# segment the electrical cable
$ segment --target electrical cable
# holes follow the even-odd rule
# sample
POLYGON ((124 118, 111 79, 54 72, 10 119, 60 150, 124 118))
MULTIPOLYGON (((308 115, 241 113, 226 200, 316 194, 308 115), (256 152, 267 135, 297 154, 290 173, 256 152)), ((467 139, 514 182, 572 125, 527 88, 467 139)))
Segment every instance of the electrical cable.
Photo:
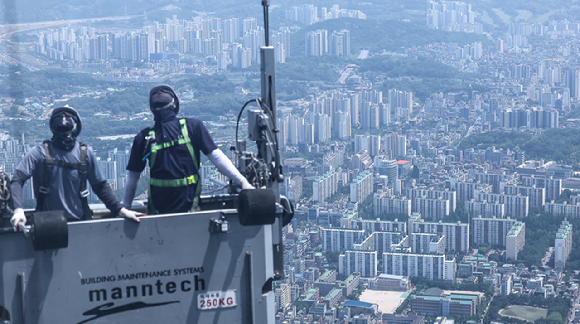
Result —
MULTIPOLYGON (((261 104, 263 105, 262 109, 266 111, 272 120, 272 123, 274 127, 274 142, 276 147, 275 148, 273 154, 275 161, 275 168, 277 174, 279 172, 280 162, 280 157, 277 153, 280 149, 277 134, 278 130, 276 126, 276 121, 272 111, 266 104, 262 103, 261 104)), ((273 91, 270 91, 269 96, 269 101, 273 103, 272 92, 273 91)), ((268 79, 269 85, 269 89, 272 89, 272 79, 270 78, 268 79)))
POLYGON ((255 98, 257 99, 253 99, 246 102, 241 109, 239 114, 237 118, 236 127, 236 133, 235 131, 236 138, 236 142, 235 144, 237 148, 238 139, 239 121, 240 123, 241 116, 243 112, 247 105, 254 101, 256 101, 259 106, 259 99, 255 98))

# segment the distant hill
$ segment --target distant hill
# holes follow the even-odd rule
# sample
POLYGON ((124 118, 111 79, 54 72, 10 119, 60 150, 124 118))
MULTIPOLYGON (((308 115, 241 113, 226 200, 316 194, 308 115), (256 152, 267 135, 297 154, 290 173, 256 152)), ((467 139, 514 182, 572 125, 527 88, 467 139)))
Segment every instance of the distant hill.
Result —
POLYGON ((472 3, 472 10, 478 12, 484 20, 490 23, 489 19, 492 19, 495 25, 504 25, 510 22, 543 22, 554 19, 569 19, 573 21, 579 17, 580 10, 580 6, 577 1, 563 0, 538 0, 534 1, 522 0, 512 0, 508 1, 500 0, 472 0, 464 2, 472 3))
POLYGON ((517 147, 526 152, 526 159, 537 159, 552 160, 577 167, 580 162, 580 130, 576 129, 552 129, 545 131, 542 135, 536 136, 527 133, 517 132, 505 133, 507 132, 488 132, 467 137, 461 143, 457 148, 461 150, 470 148, 483 149, 494 146, 498 149, 514 149, 517 147))
POLYGON ((305 52, 305 35, 309 32, 320 29, 324 29, 328 30, 329 36, 335 31, 346 29, 350 30, 351 49, 351 53, 354 54, 358 52, 360 48, 366 48, 371 50, 371 52, 378 52, 384 49, 388 51, 399 51, 403 46, 405 48, 439 42, 454 43, 462 45, 479 41, 487 44, 488 40, 484 35, 450 32, 430 29, 423 25, 418 23, 408 22, 403 22, 395 20, 375 20, 369 19, 365 20, 349 18, 339 18, 316 23, 305 28, 292 35, 291 41, 292 55, 299 55, 305 52))
MULTIPOLYGON (((2 2, 0 9, 0 23, 19 23, 73 19, 102 17, 126 15, 142 15, 147 14, 148 18, 162 20, 175 14, 181 19, 187 19, 199 14, 208 13, 213 16, 222 18, 237 17, 241 18, 250 17, 262 17, 262 8, 260 0, 190 0, 186 1, 174 0, 149 1, 143 0, 97 0, 93 1, 79 0, 12 0, 2 2)), ((289 8, 294 5, 302 5, 306 1, 296 0, 289 0, 281 1, 275 0, 270 2, 275 15, 277 10, 289 8)), ((337 4, 344 8, 353 7, 357 2, 349 0, 324 0, 315 2, 317 6, 330 6, 337 4)), ((279 15, 283 17, 284 13, 280 10, 279 15)))
MULTIPOLYGON (((143 0, 97 0, 93 1, 77 0, 11 0, 2 2, 0 9, 0 24, 13 23, 21 23, 116 16, 123 15, 147 15, 147 18, 161 21, 175 14, 181 19, 188 19, 195 15, 209 13, 213 16, 222 18, 239 17, 262 17, 261 0, 190 0, 186 1, 174 0, 149 1, 143 0)), ((578 1, 562 0, 539 0, 535 1, 521 0, 506 1, 502 0, 464 0, 472 5, 472 10, 477 13, 476 21, 481 21, 496 28, 504 28, 507 23, 519 21, 530 22, 565 18, 573 20, 580 16, 580 6, 578 1)), ((426 15, 427 4, 426 0, 371 0, 362 2, 354 0, 319 0, 315 1, 293 0, 271 0, 272 13, 271 18, 272 27, 276 28, 279 23, 284 21, 284 11, 292 6, 307 4, 328 8, 336 4, 345 9, 357 9, 366 13, 369 19, 409 19, 413 21, 423 23, 426 15)))

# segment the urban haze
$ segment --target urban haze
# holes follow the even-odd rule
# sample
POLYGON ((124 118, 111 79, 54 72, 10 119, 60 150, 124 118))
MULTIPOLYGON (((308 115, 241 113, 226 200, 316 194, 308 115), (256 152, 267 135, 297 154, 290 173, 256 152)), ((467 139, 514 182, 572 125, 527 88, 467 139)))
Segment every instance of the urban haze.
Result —
MULTIPOLYGON (((576 1, 461 1, 389 0, 270 1, 269 45, 275 48, 278 141, 282 152, 284 179, 281 192, 293 202, 297 213, 283 232, 285 280, 274 282, 276 323, 404 324, 443 323, 579 323, 580 236, 573 233, 580 225, 580 3, 576 1)), ((127 163, 134 134, 154 123, 148 104, 148 90, 161 82, 174 87, 180 99, 182 116, 201 118, 218 145, 231 158, 230 147, 235 144, 236 119, 244 102, 260 96, 260 47, 266 45, 262 6, 259 0, 177 1, 73 1, 3 0, 0 15, 0 167, 10 176, 27 151, 51 135, 47 124, 52 108, 68 105, 77 109, 84 122, 79 139, 95 148, 100 169, 119 197, 123 196, 127 163)), ((200 169, 204 193, 225 193, 216 180, 228 180, 205 160, 200 169)), ((22 189, 26 208, 36 206, 31 181, 22 189)), ((146 192, 148 172, 146 168, 137 193, 146 192)), ((246 136, 245 117, 240 128, 242 137, 246 136)), ((91 203, 99 202, 91 192, 91 203)))

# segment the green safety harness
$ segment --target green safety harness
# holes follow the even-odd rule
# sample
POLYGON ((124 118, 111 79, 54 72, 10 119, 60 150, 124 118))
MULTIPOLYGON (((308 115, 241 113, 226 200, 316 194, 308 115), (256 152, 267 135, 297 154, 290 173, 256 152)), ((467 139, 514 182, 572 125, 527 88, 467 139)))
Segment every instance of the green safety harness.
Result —
MULTIPOLYGON (((150 168, 152 169, 155 164, 156 158, 158 151, 178 145, 186 145, 194 163, 196 174, 191 175, 180 179, 157 179, 150 176, 150 186, 163 187, 185 187, 189 185, 199 183, 199 167, 191 141, 189 136, 185 118, 180 118, 179 122, 182 134, 182 137, 177 140, 158 144, 155 143, 155 133, 153 125, 150 127, 149 134, 149 138, 153 141, 150 148, 150 168)), ((197 210, 198 203, 201 190, 201 185, 198 184, 196 190, 195 197, 192 206, 191 211, 197 210)), ((151 195, 151 190, 149 190, 149 201, 148 205, 151 213, 155 213, 155 209, 152 202, 151 195)))

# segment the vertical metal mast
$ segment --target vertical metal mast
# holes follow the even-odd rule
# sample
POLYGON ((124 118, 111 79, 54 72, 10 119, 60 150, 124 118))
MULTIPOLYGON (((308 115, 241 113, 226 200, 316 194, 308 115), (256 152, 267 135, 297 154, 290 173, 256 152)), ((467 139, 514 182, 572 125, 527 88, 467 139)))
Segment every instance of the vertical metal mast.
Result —
POLYGON ((276 111, 275 106, 276 102, 275 93, 275 55, 274 48, 269 43, 269 0, 262 0, 262 4, 264 12, 264 18, 265 46, 260 49, 261 57, 261 88, 262 102, 265 103, 270 110, 274 118, 273 122, 275 123, 276 111))
POLYGON ((266 163, 270 164, 272 175, 267 186, 273 190, 279 198, 279 183, 283 181, 283 178, 281 170, 280 155, 277 139, 278 130, 276 126, 276 101, 275 78, 275 51, 273 46, 270 46, 269 35, 269 0, 262 0, 264 15, 265 46, 261 47, 260 51, 261 73, 261 100, 264 105, 262 108, 270 117, 269 127, 273 138, 270 138, 265 145, 260 147, 260 155, 264 158, 266 163))
MULTIPOLYGON (((264 20, 265 46, 260 48, 261 70, 261 93, 263 106, 262 109, 267 110, 270 118, 270 126, 272 137, 269 141, 265 141, 259 146, 263 157, 268 157, 265 162, 270 164, 271 172, 271 176, 267 186, 272 189, 276 196, 277 202, 280 202, 280 194, 279 183, 283 181, 282 169, 280 158, 280 153, 278 143, 276 121, 275 60, 275 51, 273 46, 270 46, 269 37, 269 0, 262 0, 264 20)), ((284 278, 283 263, 282 224, 282 217, 276 217, 276 221, 272 228, 274 273, 274 279, 280 279, 284 278)))

